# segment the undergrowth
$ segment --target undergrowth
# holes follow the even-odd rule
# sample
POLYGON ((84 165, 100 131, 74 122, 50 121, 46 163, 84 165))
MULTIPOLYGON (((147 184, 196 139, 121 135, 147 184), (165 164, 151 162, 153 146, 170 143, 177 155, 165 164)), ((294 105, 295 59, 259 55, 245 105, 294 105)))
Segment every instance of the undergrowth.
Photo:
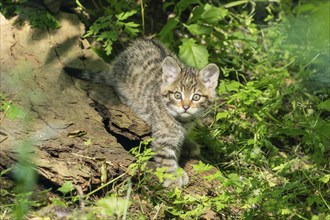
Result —
MULTIPOLYGON (((212 122, 201 124, 195 134, 197 141, 204 146, 203 153, 205 161, 195 165, 194 169, 197 176, 216 168, 216 171, 203 177, 207 181, 216 181, 211 194, 198 195, 187 192, 185 189, 165 190, 153 183, 155 178, 162 179, 164 174, 159 170, 155 171, 147 167, 147 162, 152 156, 151 151, 139 152, 138 148, 133 152, 137 158, 137 162, 131 165, 127 172, 119 178, 106 183, 114 188, 101 198, 91 196, 106 186, 104 186, 86 195, 78 195, 72 183, 68 182, 58 190, 64 194, 64 198, 53 202, 65 207, 79 203, 86 203, 86 207, 72 214, 73 218, 83 216, 87 219, 99 218, 104 219, 197 219, 204 215, 210 219, 227 218, 260 219, 330 219, 330 170, 329 166, 330 150, 330 83, 329 60, 330 56, 329 15, 330 2, 322 1, 213 1, 203 1, 195 0, 167 1, 159 7, 150 2, 143 2, 109 0, 95 3, 91 6, 84 2, 79 2, 77 8, 90 14, 94 23, 85 22, 89 27, 84 37, 101 43, 99 48, 95 47, 95 51, 104 51, 103 57, 112 53, 115 45, 119 43, 123 46, 130 40, 136 37, 153 34, 175 52, 188 65, 202 67, 209 62, 214 62, 220 67, 222 74, 217 92, 219 97, 216 104, 208 116, 212 122)), ((1 12, 21 13, 3 3, 1 7, 1 12)), ((10 103, 4 101, 1 108, 4 113, 10 103)), ((41 20, 53 21, 47 16, 41 20)), ((37 22, 36 28, 45 22, 37 22)))

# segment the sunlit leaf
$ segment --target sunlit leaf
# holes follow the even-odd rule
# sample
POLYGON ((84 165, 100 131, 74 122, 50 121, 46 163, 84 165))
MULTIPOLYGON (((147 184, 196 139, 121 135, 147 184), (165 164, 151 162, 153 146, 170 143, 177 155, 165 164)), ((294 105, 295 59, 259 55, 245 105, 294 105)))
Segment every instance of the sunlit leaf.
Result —
POLYGON ((196 35, 206 34, 210 34, 212 31, 212 27, 210 27, 203 25, 196 24, 192 24, 188 26, 187 25, 187 29, 191 32, 189 33, 196 35))
POLYGON ((227 15, 228 12, 227 9, 226 9, 219 7, 214 6, 207 3, 204 7, 204 11, 201 15, 200 18, 205 22, 209 24, 213 24, 219 21, 224 19, 227 15))
POLYGON ((130 17, 137 13, 137 11, 135 10, 130 10, 132 11, 124 12, 123 12, 117 15, 116 16, 118 20, 118 21, 122 21, 125 20, 130 17))
POLYGON ((61 187, 57 189, 59 191, 65 195, 73 191, 74 190, 74 186, 71 181, 66 181, 61 187))
POLYGON ((183 39, 182 42, 183 42, 181 46, 179 48, 179 55, 182 60, 188 65, 194 67, 201 68, 207 65, 209 55, 206 46, 196 44, 194 39, 183 39))
POLYGON ((216 121, 221 120, 219 119, 227 118, 227 117, 229 114, 230 113, 226 111, 224 112, 218 112, 216 116, 216 121))
POLYGON ((137 27, 141 26, 140 25, 136 23, 132 22, 126 22, 128 23, 124 23, 125 28, 125 32, 126 32, 131 36, 133 37, 137 35, 140 31, 137 27))
POLYGON ((124 198, 116 197, 104 197, 106 198, 102 198, 97 201, 96 204, 100 209, 100 214, 104 216, 121 216, 123 215, 125 210, 131 206, 131 202, 128 200, 124 198))
POLYGON ((12 104, 6 103, 4 103, 1 107, 1 108, 3 112, 7 111, 6 116, 8 118, 12 120, 17 119, 24 119, 26 115, 26 113, 20 108, 12 104))
POLYGON ((225 8, 228 8, 240 5, 245 4, 249 2, 249 0, 239 0, 237 1, 233 1, 224 5, 225 8))
POLYGON ((51 199, 52 204, 58 206, 63 207, 67 207, 66 203, 63 201, 59 199, 55 198, 51 198, 50 201, 51 199))
POLYGON ((328 175, 325 175, 319 179, 319 181, 324 183, 328 183, 330 179, 330 174, 326 174, 328 175))

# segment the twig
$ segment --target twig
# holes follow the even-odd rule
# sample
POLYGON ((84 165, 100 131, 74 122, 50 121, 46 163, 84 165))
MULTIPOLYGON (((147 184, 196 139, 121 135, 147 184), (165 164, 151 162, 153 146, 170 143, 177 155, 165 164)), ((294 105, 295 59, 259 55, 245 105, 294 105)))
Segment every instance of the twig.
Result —
POLYGON ((125 203, 124 207, 124 211, 123 218, 121 219, 126 220, 127 216, 127 212, 128 208, 129 200, 132 190, 132 185, 130 181, 128 183, 128 187, 125 203))
POLYGON ((1 140, 0 143, 4 142, 7 138, 8 140, 8 136, 7 136, 1 140))
POLYGON ((11 99, 8 103, 8 105, 0 121, 0 127, 2 123, 4 119, 4 118, 8 112, 11 106, 12 102, 12 101, 11 99))
POLYGON ((84 198, 83 198, 84 196, 81 186, 75 186, 77 192, 79 196, 79 200, 80 208, 83 212, 84 211, 85 205, 84 198))
POLYGON ((83 197, 88 198, 93 194, 107 186, 121 178, 125 176, 127 173, 124 173, 119 176, 104 184, 94 190, 90 192, 83 197))
POLYGON ((155 215, 152 219, 153 220, 157 219, 159 213, 162 207, 163 203, 162 202, 157 210, 156 214, 155 215))

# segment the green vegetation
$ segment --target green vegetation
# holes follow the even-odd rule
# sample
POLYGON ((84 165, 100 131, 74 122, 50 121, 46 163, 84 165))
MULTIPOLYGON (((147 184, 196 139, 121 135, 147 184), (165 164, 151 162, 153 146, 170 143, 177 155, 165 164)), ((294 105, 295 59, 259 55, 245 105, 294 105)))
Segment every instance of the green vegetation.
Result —
POLYGON ((27 7, 25 6, 30 6, 31 1, 27 0, 18 0, 16 1, 4 0, 0 2, 0 10, 3 15, 6 16, 11 17, 9 16, 19 15, 19 16, 16 22, 22 25, 25 21, 29 21, 28 22, 31 27, 42 29, 50 28, 51 29, 55 29, 60 27, 60 22, 49 12, 42 7, 35 7, 39 5, 33 5, 34 7, 27 7))
MULTIPOLYGON (((103 198, 89 199, 93 192, 81 198, 70 181, 58 189, 66 197, 53 202, 65 206, 75 206, 84 199, 88 206, 83 213, 73 213, 73 218, 84 215, 88 219, 102 218, 125 219, 197 219, 202 215, 219 213, 218 218, 269 219, 330 219, 330 169, 329 165, 330 151, 330 74, 329 70, 330 50, 330 3, 326 1, 252 1, 248 0, 236 1, 217 1, 212 5, 208 1, 196 0, 166 1, 161 8, 143 1, 130 1, 108 0, 106 2, 92 1, 92 6, 78 1, 78 8, 94 18, 94 23, 86 23, 89 27, 84 37, 101 42, 101 47, 107 56, 133 38, 147 34, 153 34, 179 55, 182 60, 192 66, 201 67, 210 62, 216 63, 223 73, 218 90, 219 99, 211 112, 212 122, 201 124, 195 134, 197 141, 204 146, 203 153, 205 160, 194 167, 195 172, 202 175, 216 166, 217 172, 203 177, 209 181, 217 181, 222 184, 216 186, 212 195, 194 195, 179 189, 165 191, 157 185, 152 184, 153 172, 145 165, 152 155, 150 151, 134 150, 137 160, 122 177, 127 176, 126 181, 111 180, 115 190, 109 192, 103 198)), ((18 109, 13 108, 6 116, 15 118, 24 114, 18 109)), ((1 11, 17 12, 12 5, 0 3, 1 11)), ((32 26, 38 27, 54 20, 47 16, 32 26)), ((155 174, 161 180, 164 176, 160 169, 155 174)), ((8 101, 1 105, 2 112, 7 110, 8 101)))

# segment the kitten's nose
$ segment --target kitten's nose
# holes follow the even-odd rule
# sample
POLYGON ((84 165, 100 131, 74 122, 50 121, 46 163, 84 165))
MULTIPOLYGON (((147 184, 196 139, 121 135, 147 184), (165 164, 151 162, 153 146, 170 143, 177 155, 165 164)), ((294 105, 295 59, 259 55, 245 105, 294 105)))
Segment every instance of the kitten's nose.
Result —
POLYGON ((185 105, 182 106, 184 110, 188 110, 190 107, 191 106, 185 105))

